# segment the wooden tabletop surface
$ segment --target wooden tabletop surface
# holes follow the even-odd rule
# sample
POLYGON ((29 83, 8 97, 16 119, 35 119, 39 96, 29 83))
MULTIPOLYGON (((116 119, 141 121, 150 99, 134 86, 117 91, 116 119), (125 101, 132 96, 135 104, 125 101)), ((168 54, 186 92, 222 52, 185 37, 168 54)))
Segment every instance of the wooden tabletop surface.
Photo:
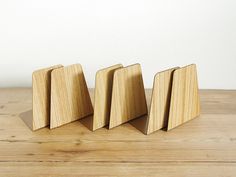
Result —
MULTIPOLYGON (((161 130, 147 136, 143 134, 128 123, 120 126, 111 130, 104 128, 98 130, 94 132, 89 131, 85 126, 78 121, 53 130, 46 128, 33 132, 28 128, 22 120, 26 115, 25 113, 31 110, 31 88, 8 88, 4 89, 0 89, 0 175, 5 177, 10 176, 54 176, 58 177, 65 176, 156 176, 184 177, 186 176, 197 177, 195 176, 203 177, 207 176, 218 177, 236 177, 236 91, 210 90, 200 90, 201 104, 201 116, 179 127, 168 132, 161 130)), ((147 90, 147 99, 150 103, 150 90, 147 90)))

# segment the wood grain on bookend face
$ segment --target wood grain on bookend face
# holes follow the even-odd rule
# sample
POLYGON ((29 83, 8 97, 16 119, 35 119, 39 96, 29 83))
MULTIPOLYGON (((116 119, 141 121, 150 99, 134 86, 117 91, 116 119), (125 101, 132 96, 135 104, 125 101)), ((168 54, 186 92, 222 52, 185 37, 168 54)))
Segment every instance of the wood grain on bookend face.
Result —
POLYGON ((110 113, 111 103, 112 90, 113 80, 114 73, 116 69, 124 67, 120 64, 118 64, 113 66, 112 66, 98 71, 96 74, 94 103, 94 107, 93 126, 93 130, 95 130, 103 127, 109 124, 110 113))
POLYGON ((110 118, 109 125, 109 129, 110 129, 124 123, 136 118, 147 114, 147 107, 143 81, 142 75, 141 68, 140 64, 135 64, 130 66, 116 70, 114 74, 113 85, 112 95, 111 108, 110 118))
POLYGON ((29 126, 33 130, 37 130, 44 127, 48 126, 50 121, 50 100, 51 80, 51 72, 55 69, 62 67, 64 67, 61 65, 56 65, 54 66, 34 71, 32 75, 32 111, 30 111, 31 116, 26 117, 29 120, 24 122, 29 123, 28 127, 29 126))
POLYGON ((81 64, 75 64, 69 66, 53 70, 51 78, 51 117, 50 128, 55 128, 60 126, 74 121, 90 115, 93 113, 93 109, 87 86, 83 72, 81 64))
POLYGON ((149 115, 138 118, 131 121, 130 120, 130 124, 140 131, 145 134, 149 134, 155 131, 163 128, 167 126, 167 122, 169 110, 170 99, 172 82, 173 71, 177 68, 173 68, 165 71, 160 72, 155 75, 153 83, 152 95, 151 96, 151 101, 148 105, 149 111, 149 115))
POLYGON ((168 125, 168 130, 170 130, 196 117, 200 115, 200 103, 198 86, 197 71, 196 66, 197 65, 193 64, 188 66, 175 70, 173 75, 173 79, 172 90, 170 107, 168 125))
POLYGON ((85 126, 92 131, 94 131, 107 125, 108 125, 110 113, 111 98, 112 90, 113 79, 114 71, 119 68, 124 67, 120 64, 118 64, 113 66, 102 69, 98 71, 97 70, 95 81, 95 91, 93 98, 94 112, 93 116, 85 117, 87 118, 80 119, 80 122, 85 126))
POLYGON ((153 88, 151 101, 149 115, 147 119, 145 133, 148 134, 152 133, 163 128, 167 127, 169 112, 172 84, 173 74, 176 69, 178 69, 178 67, 174 68, 172 68, 162 72, 156 74, 154 78, 153 88))

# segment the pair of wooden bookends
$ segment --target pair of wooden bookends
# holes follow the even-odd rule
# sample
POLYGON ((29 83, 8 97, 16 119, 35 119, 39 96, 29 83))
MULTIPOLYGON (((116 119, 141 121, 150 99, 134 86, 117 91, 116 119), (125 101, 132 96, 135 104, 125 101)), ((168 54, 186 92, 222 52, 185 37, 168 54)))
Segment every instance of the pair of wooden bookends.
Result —
POLYGON ((33 131, 44 127, 50 125, 50 128, 55 128, 76 120, 81 119, 81 122, 93 131, 108 125, 109 129, 117 126, 129 121, 133 125, 144 133, 149 134, 155 131, 166 127, 169 130, 196 117, 200 114, 200 108, 198 91, 197 74, 195 65, 191 65, 181 68, 175 68, 155 74, 153 89, 149 114, 147 117, 148 112, 143 81, 141 67, 139 64, 124 67, 120 64, 109 67, 98 71, 96 75, 94 98, 94 104, 92 104, 82 68, 80 64, 77 64, 65 67, 59 65, 36 71, 32 74, 33 96, 33 119, 32 123, 33 131))
POLYGON ((200 115, 200 103, 198 85, 197 72, 196 65, 192 64, 181 68, 177 67, 155 74, 149 113, 147 116, 136 119, 130 123, 145 134, 149 134, 161 129, 165 129, 168 131, 200 115))

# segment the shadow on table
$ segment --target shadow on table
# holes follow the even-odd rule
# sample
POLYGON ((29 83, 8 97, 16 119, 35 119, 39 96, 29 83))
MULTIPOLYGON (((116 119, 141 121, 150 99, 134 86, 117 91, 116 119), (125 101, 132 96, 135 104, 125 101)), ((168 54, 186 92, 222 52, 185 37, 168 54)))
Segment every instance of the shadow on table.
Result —
POLYGON ((19 116, 25 124, 32 130, 33 130, 33 114, 32 109, 25 112, 21 113, 20 114, 19 116))

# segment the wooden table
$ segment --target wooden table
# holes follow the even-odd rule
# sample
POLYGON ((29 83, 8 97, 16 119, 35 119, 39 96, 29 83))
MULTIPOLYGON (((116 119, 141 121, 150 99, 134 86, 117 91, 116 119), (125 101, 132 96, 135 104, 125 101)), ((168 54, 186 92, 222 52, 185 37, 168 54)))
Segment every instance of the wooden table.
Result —
MULTIPOLYGON (((236 177, 236 91, 204 90, 200 91, 202 114, 201 116, 169 132, 159 131, 147 136, 143 134, 129 124, 128 123, 111 130, 104 128, 98 130, 94 132, 90 131, 78 121, 53 130, 46 128, 33 132, 25 125, 21 118, 23 114, 31 109, 31 88, 9 88, 7 89, 0 89, 0 176, 35 176, 99 176, 161 176, 182 177, 189 176, 193 177, 197 176, 202 177, 208 176, 217 177, 236 177)), ((147 99, 150 100, 150 91, 147 91, 147 99)))

